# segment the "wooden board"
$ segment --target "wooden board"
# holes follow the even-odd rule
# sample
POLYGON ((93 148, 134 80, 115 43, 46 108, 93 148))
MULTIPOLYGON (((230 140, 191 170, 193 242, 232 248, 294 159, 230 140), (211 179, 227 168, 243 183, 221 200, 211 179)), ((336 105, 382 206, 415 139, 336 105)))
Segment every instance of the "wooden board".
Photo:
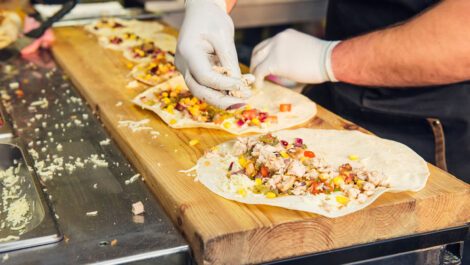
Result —
MULTIPOLYGON (((462 225, 470 220, 470 190, 468 185, 435 167, 430 165, 431 175, 425 189, 417 193, 409 192, 385 194, 370 206, 356 213, 336 219, 330 219, 314 214, 267 206, 246 205, 224 199, 210 192, 201 184, 178 170, 191 168, 204 151, 215 145, 235 137, 222 131, 202 129, 172 129, 164 124, 156 115, 133 106, 130 100, 145 88, 131 89, 125 87, 129 80, 127 63, 119 53, 99 47, 95 38, 79 28, 61 28, 55 30, 57 40, 53 48, 55 58, 68 74, 124 152, 142 174, 157 198, 190 244, 198 264, 234 264, 257 263, 328 250, 385 239, 462 225), (162 134, 154 139, 148 131, 133 132, 127 128, 117 126, 120 120, 139 120, 150 118, 149 126, 162 134), (200 139, 200 144, 191 147, 187 144, 192 139, 200 139), (116 106, 122 100, 122 106, 116 106)), ((317 128, 355 130, 359 127, 342 119, 319 106, 318 116, 303 126, 317 128)))

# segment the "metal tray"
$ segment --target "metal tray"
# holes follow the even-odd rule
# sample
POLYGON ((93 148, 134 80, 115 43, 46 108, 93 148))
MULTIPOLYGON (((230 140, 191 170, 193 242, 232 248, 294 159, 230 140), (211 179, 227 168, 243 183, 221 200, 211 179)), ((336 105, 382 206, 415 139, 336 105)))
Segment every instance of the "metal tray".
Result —
POLYGON ((19 144, 13 140, 12 143, 0 143, 0 170, 4 171, 11 167, 14 167, 14 174, 17 178, 13 185, 0 177, 0 216, 0 253, 25 248, 53 243, 61 240, 62 236, 58 228, 52 215, 51 209, 44 197, 37 178, 32 168, 28 166, 32 164, 30 160, 25 157, 19 144), (7 218, 9 212, 4 208, 20 209, 23 207, 11 207, 12 203, 16 201, 18 204, 13 204, 15 206, 19 206, 18 200, 27 201, 27 213, 23 215, 27 221, 20 221, 19 225, 12 222, 12 218, 7 218), (13 198, 5 199, 6 193, 17 194, 18 198, 13 198), (20 230, 16 229, 22 227, 20 230))
POLYGON ((5 113, 3 107, 4 106, 0 106, 0 142, 7 142, 12 140, 13 136, 13 132, 9 124, 9 120, 7 120, 5 115, 3 114, 5 113))

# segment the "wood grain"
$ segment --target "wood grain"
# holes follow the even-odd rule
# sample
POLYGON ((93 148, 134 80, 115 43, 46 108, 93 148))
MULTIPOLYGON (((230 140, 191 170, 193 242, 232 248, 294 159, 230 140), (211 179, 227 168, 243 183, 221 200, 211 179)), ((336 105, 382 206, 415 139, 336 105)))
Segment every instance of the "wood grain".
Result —
MULTIPOLYGON (((94 37, 89 35, 83 29, 70 27, 55 29, 57 40, 53 48, 55 58, 68 74, 129 159, 142 174, 157 198, 188 241, 198 264, 238 264, 257 263, 344 247, 373 241, 462 225, 470 220, 470 189, 468 185, 430 164, 431 175, 425 189, 417 193, 409 192, 385 194, 370 206, 356 213, 336 219, 329 219, 318 215, 268 206, 247 205, 223 199, 210 192, 190 176, 178 171, 192 167, 203 152, 211 147, 234 137, 222 131, 202 129, 172 129, 164 124, 157 116, 133 106, 130 100, 145 88, 130 89, 125 86, 131 80, 127 76, 129 70, 123 57, 117 52, 100 48, 94 37), (162 134, 154 140, 148 131, 132 132, 127 128, 117 126, 120 120, 139 120, 150 118, 149 126, 162 134), (187 144, 192 139, 200 139, 200 144, 191 147, 187 144), (123 101, 123 106, 115 106, 118 101, 123 101)), ((316 128, 359 130, 366 131, 318 106, 318 115, 304 126, 316 128)))

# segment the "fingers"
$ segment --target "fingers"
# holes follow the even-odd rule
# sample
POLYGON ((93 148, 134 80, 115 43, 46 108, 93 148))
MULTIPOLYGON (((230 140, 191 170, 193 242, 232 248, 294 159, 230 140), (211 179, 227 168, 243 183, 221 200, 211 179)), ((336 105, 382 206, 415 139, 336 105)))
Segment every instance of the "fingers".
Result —
POLYGON ((270 68, 270 64, 267 58, 265 60, 258 64, 254 70, 253 73, 255 77, 255 86, 256 88, 260 88, 263 86, 263 82, 265 77, 270 74, 273 74, 270 68))
POLYGON ((251 60, 250 69, 253 72, 259 63, 260 63, 266 59, 271 49, 272 44, 271 39, 268 39, 257 45, 253 51, 251 60))
POLYGON ((240 98, 232 97, 226 95, 220 92, 200 84, 195 80, 191 74, 187 71, 185 74, 185 81, 191 92, 194 96, 200 99, 205 101, 210 104, 222 109, 227 109, 234 106, 241 106, 245 104, 244 100, 240 98))
POLYGON ((252 52, 252 56, 256 55, 259 51, 263 49, 272 42, 272 38, 269 38, 265 40, 260 43, 254 48, 252 52))
POLYGON ((225 68, 230 71, 232 77, 239 78, 241 77, 241 73, 238 61, 238 58, 234 41, 232 40, 223 40, 226 38, 220 38, 218 39, 214 39, 210 40, 213 46, 215 52, 219 60, 221 65, 225 68))
POLYGON ((254 75, 256 80, 255 83, 255 87, 261 88, 263 83, 264 78, 270 73, 268 57, 271 51, 272 44, 272 40, 271 38, 264 41, 257 45, 253 51, 251 61, 250 70, 254 75))
POLYGON ((241 85, 241 79, 239 78, 226 76, 222 74, 217 72, 213 68, 213 66, 210 62, 210 57, 206 52, 202 50, 194 49, 194 51, 190 52, 186 57, 187 66, 191 74, 198 83, 211 88, 218 90, 233 90, 238 89, 241 85))

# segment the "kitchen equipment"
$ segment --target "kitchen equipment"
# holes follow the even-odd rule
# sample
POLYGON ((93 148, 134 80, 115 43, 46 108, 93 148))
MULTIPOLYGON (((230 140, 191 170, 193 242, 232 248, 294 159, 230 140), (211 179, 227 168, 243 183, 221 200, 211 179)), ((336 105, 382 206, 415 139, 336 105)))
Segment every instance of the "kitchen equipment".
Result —
POLYGON ((48 204, 40 191, 41 187, 31 167, 31 161, 25 157, 19 145, 12 143, 2 143, 0 146, 0 170, 4 171, 10 168, 14 167, 14 174, 17 179, 14 186, 10 186, 10 181, 0 178, 0 195, 1 199, 0 204, 0 223, 3 223, 0 232, 0 253, 19 249, 48 244, 60 241, 62 237, 52 216, 52 213, 48 204), (15 213, 17 216, 20 206, 27 207, 25 215, 14 218, 15 213), (20 223, 24 228, 18 231, 17 226, 11 220, 21 220, 20 223), (7 189, 14 189, 14 194, 18 196, 11 198, 8 194, 7 189))

